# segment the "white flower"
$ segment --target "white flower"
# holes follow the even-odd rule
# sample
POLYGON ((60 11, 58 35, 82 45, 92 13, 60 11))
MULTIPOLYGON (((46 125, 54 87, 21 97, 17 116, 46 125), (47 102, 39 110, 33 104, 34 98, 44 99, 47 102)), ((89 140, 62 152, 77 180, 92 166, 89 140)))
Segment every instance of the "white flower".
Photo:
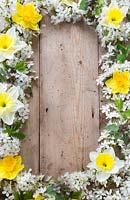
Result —
POLYGON ((0 62, 2 62, 7 59, 13 59, 14 55, 17 51, 19 51, 26 46, 26 43, 24 41, 20 41, 18 38, 14 27, 13 27, 7 31, 6 34, 1 34, 0 37, 0 62))
POLYGON ((20 108, 24 107, 23 103, 22 103, 18 100, 19 94, 19 87, 16 87, 14 86, 8 89, 7 90, 7 85, 5 84, 0 83, 0 117, 3 121, 5 123, 9 125, 13 124, 13 123, 15 116, 16 110, 17 112, 20 108))
POLYGON ((126 16, 126 15, 128 11, 128 7, 126 6, 124 6, 120 7, 117 2, 116 0, 112 0, 110 5, 108 6, 104 6, 101 14, 101 23, 104 25, 106 25, 111 27, 118 28, 126 16))
POLYGON ((96 171, 96 177, 99 182, 103 182, 107 180, 111 175, 111 174, 115 174, 119 172, 119 171, 124 165, 124 161, 121 160, 115 156, 115 152, 114 152, 113 148, 108 148, 110 149, 104 150, 105 151, 101 153, 99 152, 92 152, 90 153, 90 157, 91 163, 88 164, 88 167, 91 169, 96 169, 97 173, 96 171))
POLYGON ((20 150, 20 143, 18 139, 13 137, 10 137, 8 134, 4 133, 3 134, 3 129, 0 129, 0 158, 6 157, 7 155, 14 156, 18 155, 18 154, 20 150))

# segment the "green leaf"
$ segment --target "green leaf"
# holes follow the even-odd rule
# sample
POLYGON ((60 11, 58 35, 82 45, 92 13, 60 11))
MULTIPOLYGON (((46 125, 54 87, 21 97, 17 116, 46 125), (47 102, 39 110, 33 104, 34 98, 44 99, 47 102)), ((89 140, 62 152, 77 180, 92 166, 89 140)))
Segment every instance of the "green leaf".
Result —
POLYGON ((121 113, 121 114, 124 119, 130 118, 130 110, 127 110, 121 113))
POLYGON ((32 191, 28 191, 23 195, 23 199, 26 200, 28 200, 33 198, 33 192, 32 191))
POLYGON ((128 134, 123 134, 123 140, 126 145, 128 145, 130 143, 130 139, 128 134))
POLYGON ((21 196, 17 191, 14 195, 14 200, 22 200, 21 196))
POLYGON ((122 53, 122 54, 126 54, 127 53, 127 49, 123 44, 119 43, 118 44, 117 46, 118 48, 122 53))
POLYGON ((94 10, 95 11, 95 15, 100 15, 101 11, 102 11, 103 1, 101 0, 97 0, 98 6, 97 4, 97 8, 96 6, 94 10))
POLYGON ((79 9, 84 10, 86 10, 88 5, 87 1, 85 0, 81 0, 80 4, 79 9))
POLYGON ((24 61, 19 61, 21 62, 17 63, 15 67, 17 71, 22 72, 26 71, 28 68, 24 61))
POLYGON ((129 53, 130 49, 130 45, 127 46, 127 50, 129 53))
POLYGON ((78 191, 76 192, 72 192, 71 195, 72 200, 73 199, 77 199, 81 196, 82 192, 83 191, 78 191))
POLYGON ((116 60, 120 62, 124 62, 126 60, 127 56, 126 54, 121 54, 117 56, 116 60))
POLYGON ((18 138, 19 140, 23 140, 25 137, 24 133, 20 132, 14 132, 16 133, 11 133, 10 136, 18 138))
POLYGON ((119 125, 115 124, 109 124, 111 125, 107 125, 106 129, 110 132, 118 132, 119 130, 119 125))
POLYGON ((65 200, 65 197, 63 193, 59 194, 56 194, 55 199, 56 200, 65 200))
POLYGON ((46 191, 46 193, 48 193, 50 195, 55 195, 56 193, 55 194, 53 186, 49 186, 46 191))
POLYGON ((116 133, 112 136, 114 136, 115 140, 116 141, 121 138, 121 137, 120 133, 116 133))
POLYGON ((119 111, 123 108, 123 103, 122 99, 115 99, 115 104, 117 107, 119 111))
POLYGON ((11 125, 5 125, 5 130, 2 132, 7 133, 8 133, 9 136, 15 137, 19 139, 19 140, 23 140, 25 137, 25 136, 20 130, 21 126, 21 122, 19 121, 14 124, 10 126, 11 125))
POLYGON ((15 131, 19 130, 21 127, 21 121, 17 121, 13 126, 12 130, 13 129, 15 131))

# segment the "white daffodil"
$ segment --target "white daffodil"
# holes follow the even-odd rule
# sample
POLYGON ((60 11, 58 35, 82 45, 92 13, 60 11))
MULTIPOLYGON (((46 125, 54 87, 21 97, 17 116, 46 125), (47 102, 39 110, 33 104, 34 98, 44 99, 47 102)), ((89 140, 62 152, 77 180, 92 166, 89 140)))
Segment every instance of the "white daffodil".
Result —
POLYGON ((19 88, 14 86, 8 89, 7 90, 7 85, 5 84, 0 83, 0 117, 3 121, 5 123, 9 125, 12 125, 14 120, 16 111, 17 111, 21 108, 25 105, 18 100, 19 94, 19 88))
POLYGON ((14 27, 12 27, 12 28, 8 30, 5 34, 0 34, 0 62, 2 62, 7 59, 13 59, 14 55, 17 51, 19 51, 26 46, 26 43, 24 41, 20 41, 18 38, 14 27))
POLYGON ((103 7, 101 17, 101 23, 104 25, 116 28, 118 28, 123 21, 126 16, 126 15, 128 11, 128 7, 126 6, 124 6, 120 7, 117 2, 116 0, 112 0, 110 5, 108 7, 106 6, 103 7))
POLYGON ((111 175, 111 174, 115 174, 119 172, 119 171, 124 165, 124 161, 121 160, 115 156, 115 152, 114 152, 113 148, 110 148, 101 153, 97 152, 91 152, 90 154, 90 158, 91 162, 88 164, 88 168, 92 169, 96 169, 97 170, 96 175, 96 177, 99 182, 103 182, 107 180, 111 175))

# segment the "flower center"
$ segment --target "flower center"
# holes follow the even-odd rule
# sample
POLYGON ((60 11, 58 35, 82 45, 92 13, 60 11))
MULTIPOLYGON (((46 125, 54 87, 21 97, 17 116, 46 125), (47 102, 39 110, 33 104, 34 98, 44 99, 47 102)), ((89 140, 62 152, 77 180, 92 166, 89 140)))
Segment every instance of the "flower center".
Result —
POLYGON ((14 40, 10 35, 6 34, 1 34, 0 37, 0 51, 11 51, 13 47, 14 43, 14 40))
POLYGON ((13 171, 16 165, 16 161, 17 163, 16 159, 11 156, 6 156, 3 160, 3 166, 6 172, 10 172, 13 171))
POLYGON ((113 168, 115 161, 113 156, 107 153, 101 153, 101 155, 100 153, 96 159, 96 164, 100 170, 105 171, 109 171, 113 168))
POLYGON ((112 8, 108 11, 107 16, 108 14, 108 22, 111 24, 116 25, 120 24, 123 20, 124 16, 123 18, 123 12, 118 8, 112 8))
POLYGON ((0 92, 0 111, 6 111, 4 110, 8 111, 7 110, 10 112, 14 105, 14 102, 12 97, 6 92, 2 92, 1 94, 0 92))

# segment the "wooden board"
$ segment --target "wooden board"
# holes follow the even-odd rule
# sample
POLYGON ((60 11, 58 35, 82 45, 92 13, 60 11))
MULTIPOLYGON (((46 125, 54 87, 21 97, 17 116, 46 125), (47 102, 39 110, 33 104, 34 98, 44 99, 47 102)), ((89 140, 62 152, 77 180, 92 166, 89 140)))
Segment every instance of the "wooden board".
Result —
MULTIPOLYGON (((21 147, 22 151, 21 151, 23 159, 24 164, 27 169, 32 168, 33 172, 37 175, 40 171, 40 160, 39 162, 40 154, 40 144, 39 137, 40 133, 39 130, 40 126, 39 119, 40 114, 39 113, 39 107, 40 93, 39 84, 39 80, 37 80, 33 88, 33 97, 31 98, 30 105, 30 115, 29 119, 26 124, 24 128, 24 131, 26 136, 25 140, 23 140, 21 147)), ((40 68, 39 61, 39 36, 38 38, 34 38, 33 42, 34 58, 34 69, 37 73, 36 75, 40 77, 39 74, 39 66, 40 68)))
POLYGON ((99 136, 99 92, 95 81, 98 74, 98 43, 96 34, 94 30, 82 23, 79 23, 75 25, 69 24, 65 24, 54 26, 50 23, 49 19, 45 17, 45 22, 47 26, 43 30, 40 37, 40 42, 36 41, 34 47, 35 53, 35 68, 39 74, 39 84, 34 89, 34 96, 31 102, 31 116, 26 127, 27 137, 22 146, 22 153, 24 156, 24 161, 27 167, 32 167, 35 173, 40 172, 46 174, 56 176, 63 174, 67 171, 72 172, 78 170, 82 170, 85 168, 88 161, 88 155, 90 151, 95 149, 97 145, 97 140, 99 136))

